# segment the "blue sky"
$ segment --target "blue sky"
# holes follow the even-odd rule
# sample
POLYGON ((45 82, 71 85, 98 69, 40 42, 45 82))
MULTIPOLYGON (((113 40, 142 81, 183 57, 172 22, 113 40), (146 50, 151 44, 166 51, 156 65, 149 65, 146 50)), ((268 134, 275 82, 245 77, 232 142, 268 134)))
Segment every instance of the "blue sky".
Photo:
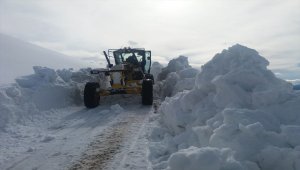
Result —
POLYGON ((207 0, 71 0, 0 0, 1 21, 0 32, 71 56, 93 60, 104 59, 100 51, 110 48, 116 48, 128 46, 143 47, 152 50, 155 60, 165 63, 170 59, 180 55, 186 55, 193 66, 200 67, 217 53, 237 43, 256 49, 259 53, 270 61, 270 68, 279 76, 288 79, 300 79, 300 0, 294 0, 207 0))

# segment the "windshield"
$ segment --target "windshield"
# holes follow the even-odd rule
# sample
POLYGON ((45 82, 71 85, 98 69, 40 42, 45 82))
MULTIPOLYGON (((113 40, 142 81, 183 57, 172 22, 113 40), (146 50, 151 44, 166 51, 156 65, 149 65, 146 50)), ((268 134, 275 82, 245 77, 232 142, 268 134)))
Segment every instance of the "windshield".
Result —
POLYGON ((149 67, 148 69, 150 63, 146 61, 145 51, 143 50, 130 50, 126 51, 122 50, 116 50, 118 51, 114 51, 114 56, 116 65, 120 64, 124 64, 129 63, 133 64, 133 65, 141 67, 144 73, 149 71, 149 67), (148 68, 145 68, 146 67, 148 68))
POLYGON ((143 55, 139 52, 117 52, 117 50, 114 54, 115 56, 115 60, 116 64, 121 64, 127 62, 131 63, 134 62, 142 63, 143 59, 143 55))

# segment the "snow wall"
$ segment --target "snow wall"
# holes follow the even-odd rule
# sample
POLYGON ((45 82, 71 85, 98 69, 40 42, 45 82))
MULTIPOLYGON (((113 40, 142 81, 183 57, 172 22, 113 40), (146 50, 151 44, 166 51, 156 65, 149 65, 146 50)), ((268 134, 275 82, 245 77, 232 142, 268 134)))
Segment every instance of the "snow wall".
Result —
POLYGON ((300 170, 300 93, 292 90, 292 84, 277 78, 267 67, 269 62, 254 50, 238 44, 215 55, 212 60, 202 66, 201 72, 197 74, 193 89, 181 92, 172 97, 167 97, 159 109, 159 124, 153 130, 150 136, 149 156, 153 169, 184 170, 197 170, 201 169, 208 170, 300 170))
POLYGON ((15 83, 9 86, 0 88, 0 132, 5 130, 8 125, 13 126, 16 124, 26 125, 32 122, 39 122, 32 119, 43 119, 55 112, 54 109, 77 105, 82 105, 82 91, 86 82, 96 78, 89 75, 90 69, 82 69, 78 71, 73 71, 72 69, 54 70, 46 67, 34 66, 33 69, 35 74, 18 78, 17 78, 15 83))
POLYGON ((155 83, 157 80, 158 75, 162 70, 163 66, 158 62, 153 62, 151 66, 150 74, 151 73, 153 75, 155 83))
POLYGON ((155 72, 154 77, 156 81, 155 80, 154 89, 154 94, 155 98, 159 98, 163 99, 166 97, 170 97, 175 95, 176 93, 181 92, 185 90, 190 90, 194 87, 195 79, 196 76, 199 71, 199 70, 193 68, 189 65, 188 58, 184 56, 180 56, 176 58, 171 60, 165 68, 162 68, 158 66, 160 64, 156 64, 152 66, 152 70, 156 70, 160 71, 159 73, 155 72))

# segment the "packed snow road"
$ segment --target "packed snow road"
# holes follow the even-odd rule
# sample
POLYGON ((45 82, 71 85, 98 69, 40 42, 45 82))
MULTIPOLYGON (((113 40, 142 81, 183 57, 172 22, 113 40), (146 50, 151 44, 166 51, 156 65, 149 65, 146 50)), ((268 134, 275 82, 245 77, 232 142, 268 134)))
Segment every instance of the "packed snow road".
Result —
POLYGON ((146 156, 147 154, 147 142, 146 137, 148 120, 152 107, 140 105, 140 96, 110 96, 103 100, 100 106, 94 109, 86 109, 82 107, 76 107, 60 109, 61 114, 66 115, 63 119, 52 125, 47 128, 47 135, 40 141, 32 141, 24 144, 31 145, 30 149, 9 160, 4 163, 4 169, 23 169, 41 169, 45 170, 62 169, 147 169, 148 163, 146 156))

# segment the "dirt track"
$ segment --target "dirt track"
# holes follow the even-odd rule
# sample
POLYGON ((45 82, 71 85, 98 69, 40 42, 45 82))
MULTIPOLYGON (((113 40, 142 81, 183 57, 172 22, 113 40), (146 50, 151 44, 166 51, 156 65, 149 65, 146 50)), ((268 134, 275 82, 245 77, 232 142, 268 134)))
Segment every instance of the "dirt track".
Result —
POLYGON ((129 114, 126 118, 122 120, 107 128, 102 134, 98 135, 94 141, 89 145, 87 151, 82 154, 81 159, 71 166, 70 170, 85 169, 93 170, 96 169, 98 170, 107 169, 108 164, 113 160, 115 155, 121 152, 123 147, 126 147, 125 139, 131 138, 135 131, 139 131, 139 127, 143 123, 146 116, 145 114, 139 115, 134 114, 133 116, 129 114))

